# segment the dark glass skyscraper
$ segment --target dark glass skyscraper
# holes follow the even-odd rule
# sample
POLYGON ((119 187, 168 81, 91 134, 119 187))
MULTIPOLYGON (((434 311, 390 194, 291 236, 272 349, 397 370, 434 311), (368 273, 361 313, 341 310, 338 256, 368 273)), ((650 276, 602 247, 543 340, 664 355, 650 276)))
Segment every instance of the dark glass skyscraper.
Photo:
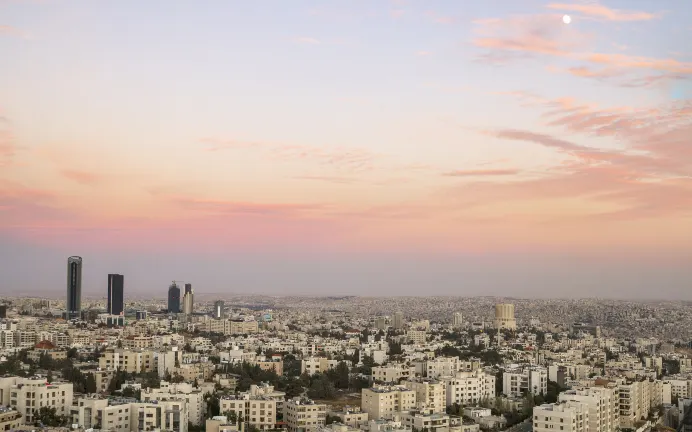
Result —
POLYGON ((184 287, 185 287, 185 294, 192 293, 192 287, 191 283, 186 283, 184 287))
POLYGON ((82 268, 82 258, 78 256, 73 256, 68 258, 67 278, 67 290, 66 313, 66 319, 79 319, 81 310, 81 290, 82 268))
POLYGON ((108 289, 107 312, 111 315, 119 315, 124 312, 124 276, 119 274, 108 274, 108 289))
POLYGON ((180 313, 180 295, 181 291, 175 282, 168 288, 168 313, 180 313))

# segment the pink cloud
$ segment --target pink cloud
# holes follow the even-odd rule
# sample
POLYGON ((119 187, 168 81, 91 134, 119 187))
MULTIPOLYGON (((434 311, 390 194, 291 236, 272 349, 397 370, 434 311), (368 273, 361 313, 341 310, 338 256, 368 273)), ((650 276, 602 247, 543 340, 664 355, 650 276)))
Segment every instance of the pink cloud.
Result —
POLYGON ((100 174, 86 171, 70 169, 65 169, 60 172, 64 177, 71 180, 84 185, 94 185, 101 182, 103 178, 100 174))
POLYGON ((458 170, 446 172, 442 174, 443 176, 454 177, 473 177, 496 176, 511 176, 519 174, 521 170, 513 169, 481 169, 477 170, 458 170))
MULTIPOLYGON (((595 79, 627 87, 637 87, 646 86, 675 79, 681 79, 692 75, 692 63, 678 60, 674 58, 657 58, 616 53, 593 52, 591 35, 583 33, 574 26, 567 26, 562 23, 559 15, 541 14, 540 15, 514 16, 502 19, 498 18, 475 20, 475 37, 472 43, 483 50, 479 56, 479 60, 492 64, 505 64, 512 61, 534 58, 556 58, 574 64, 564 69, 548 66, 549 70, 568 73, 582 78, 595 79)), ((604 11, 601 6, 597 6, 594 10, 604 11)))
POLYGON ((596 3, 584 4, 575 3, 567 4, 560 4, 554 3, 547 6, 549 8, 559 10, 565 12, 577 12, 590 17, 603 19, 609 21, 616 21, 620 22, 629 21, 643 21, 652 20, 660 17, 660 14, 651 13, 639 11, 627 11, 609 8, 605 6, 596 3))
POLYGON ((363 148, 324 147, 258 142, 252 142, 233 140, 224 140, 209 138, 205 138, 200 141, 207 146, 207 151, 231 150, 240 149, 256 149, 264 156, 272 160, 288 161, 293 160, 303 160, 330 167, 339 171, 352 172, 360 172, 373 169, 376 161, 383 157, 363 148))

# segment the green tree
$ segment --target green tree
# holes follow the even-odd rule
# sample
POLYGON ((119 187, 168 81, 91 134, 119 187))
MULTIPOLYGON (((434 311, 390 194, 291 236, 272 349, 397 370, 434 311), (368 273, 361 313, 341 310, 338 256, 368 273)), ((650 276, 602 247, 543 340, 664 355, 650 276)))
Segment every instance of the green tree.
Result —
POLYGON ((34 426, 41 427, 64 427, 68 425, 68 420, 66 416, 58 415, 55 407, 40 407, 34 414, 34 426))

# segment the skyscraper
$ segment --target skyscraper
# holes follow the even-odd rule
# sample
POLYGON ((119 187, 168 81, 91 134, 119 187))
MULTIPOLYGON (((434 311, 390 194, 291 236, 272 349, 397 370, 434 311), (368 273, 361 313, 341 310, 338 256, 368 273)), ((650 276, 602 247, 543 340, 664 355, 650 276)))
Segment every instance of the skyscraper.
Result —
POLYGON ((168 313, 180 313, 180 289, 174 281, 169 287, 168 292, 168 313))
POLYGON ((194 293, 192 289, 192 285, 188 282, 185 286, 185 293, 183 297, 183 314, 189 315, 193 313, 194 303, 194 298, 193 300, 194 293))
POLYGON ((119 274, 108 274, 108 290, 107 313, 111 315, 119 315, 124 312, 124 276, 119 274))
POLYGON ((454 313, 453 324, 454 328, 461 328, 463 324, 463 316, 461 312, 456 312, 454 313))
POLYGON ((214 303, 214 318, 220 319, 224 317, 224 302, 220 300, 219 300, 214 303))
POLYGON ((397 311, 394 315, 393 320, 393 327, 396 329, 402 329, 404 326, 404 316, 402 312, 401 311, 397 311))
POLYGON ((496 304, 495 309, 495 329, 501 329, 516 330, 517 326, 516 324, 514 304, 496 304))
POLYGON ((81 310, 81 290, 82 268, 82 258, 78 256, 72 256, 68 258, 67 275, 67 290, 66 313, 66 319, 79 319, 81 310))

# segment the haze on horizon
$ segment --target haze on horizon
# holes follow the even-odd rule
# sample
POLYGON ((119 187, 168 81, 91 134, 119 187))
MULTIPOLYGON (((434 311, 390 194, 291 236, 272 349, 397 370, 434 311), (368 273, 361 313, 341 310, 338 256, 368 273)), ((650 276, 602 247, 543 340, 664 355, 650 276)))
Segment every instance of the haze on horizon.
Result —
POLYGON ((0 292, 5 295, 49 291, 64 294, 67 256, 84 257, 84 295, 105 294, 107 273, 125 274, 125 294, 164 296, 170 280, 189 281, 198 292, 327 295, 478 295, 569 298, 692 299, 692 50, 692 4, 680 1, 503 1, 471 2, 396 0, 210 2, 156 1, 17 0, 0 2, 0 219, 0 292))

